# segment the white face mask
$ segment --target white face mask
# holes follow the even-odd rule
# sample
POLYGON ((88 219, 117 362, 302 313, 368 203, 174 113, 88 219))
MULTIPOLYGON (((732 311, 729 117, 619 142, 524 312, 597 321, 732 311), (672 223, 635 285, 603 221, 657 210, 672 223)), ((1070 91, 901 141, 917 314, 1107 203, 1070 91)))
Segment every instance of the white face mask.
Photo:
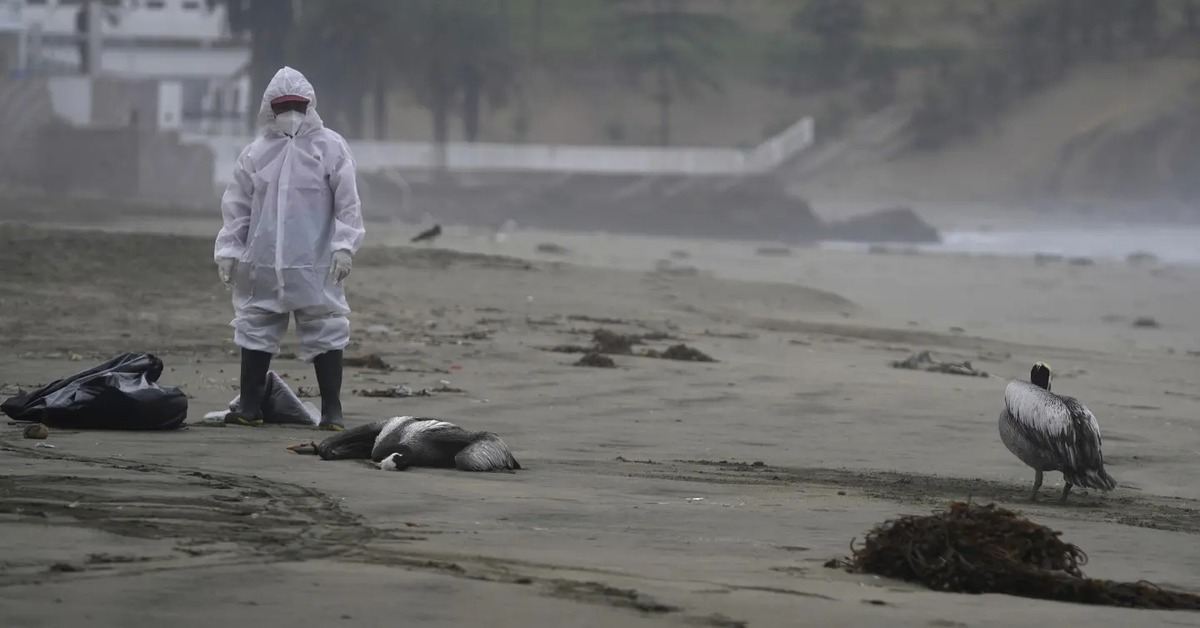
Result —
POLYGON ((283 133, 290 136, 295 136, 305 119, 305 115, 295 111, 287 111, 283 113, 275 116, 275 125, 278 130, 283 133))

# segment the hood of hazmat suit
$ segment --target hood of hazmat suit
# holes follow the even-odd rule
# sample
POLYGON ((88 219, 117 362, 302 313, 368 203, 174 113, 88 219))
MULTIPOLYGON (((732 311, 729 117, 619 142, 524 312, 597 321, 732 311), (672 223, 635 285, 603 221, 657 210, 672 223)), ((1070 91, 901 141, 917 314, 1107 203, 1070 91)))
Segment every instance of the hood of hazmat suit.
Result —
POLYGON ((344 315, 349 313, 342 287, 329 278, 332 252, 342 250, 356 254, 365 234, 356 179, 356 165, 344 138, 324 125, 317 111, 316 93, 307 79, 296 70, 285 66, 276 73, 263 93, 259 115, 262 133, 242 151, 222 200, 223 225, 216 239, 214 257, 238 259, 232 278, 234 309, 282 313, 305 309, 344 315), (294 136, 285 135, 276 127, 270 101, 289 94, 309 100, 304 118, 294 136))

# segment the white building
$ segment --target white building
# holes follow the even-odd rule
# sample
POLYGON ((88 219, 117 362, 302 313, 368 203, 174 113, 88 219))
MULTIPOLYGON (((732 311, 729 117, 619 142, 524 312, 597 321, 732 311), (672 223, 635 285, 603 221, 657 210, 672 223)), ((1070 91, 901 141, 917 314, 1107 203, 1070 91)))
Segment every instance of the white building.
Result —
MULTIPOLYGON (((176 116, 160 114, 160 125, 207 134, 242 133, 250 82, 246 71, 250 56, 248 41, 231 37, 223 7, 209 9, 205 0, 96 0, 92 4, 102 18, 91 22, 98 27, 98 39, 93 44, 93 76, 106 78, 159 81, 169 101, 178 101, 176 116)), ((26 71, 34 74, 80 76, 82 48, 76 22, 85 4, 82 0, 0 0, 0 15, 5 3, 22 6, 9 10, 19 14, 26 33, 22 63, 26 71)))

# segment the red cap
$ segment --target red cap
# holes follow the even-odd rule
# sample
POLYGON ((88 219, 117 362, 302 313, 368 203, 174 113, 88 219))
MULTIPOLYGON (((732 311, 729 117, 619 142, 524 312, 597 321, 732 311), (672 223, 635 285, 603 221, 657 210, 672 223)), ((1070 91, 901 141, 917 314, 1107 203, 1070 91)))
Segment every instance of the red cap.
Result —
POLYGON ((274 105, 290 102, 299 102, 308 103, 309 99, 303 97, 298 95, 284 95, 271 100, 271 104, 274 105))

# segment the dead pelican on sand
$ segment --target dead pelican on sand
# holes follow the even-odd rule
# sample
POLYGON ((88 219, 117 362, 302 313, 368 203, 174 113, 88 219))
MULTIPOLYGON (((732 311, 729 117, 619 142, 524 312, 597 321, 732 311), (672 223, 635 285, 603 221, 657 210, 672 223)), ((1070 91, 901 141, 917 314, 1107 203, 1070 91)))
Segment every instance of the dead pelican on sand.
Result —
POLYGON ((1005 407, 999 417, 999 432, 1002 440, 1011 453, 1036 471, 1031 500, 1036 500, 1045 471, 1062 471, 1065 484, 1060 501, 1065 502, 1071 488, 1076 485, 1104 491, 1112 491, 1118 484, 1105 470, 1101 448, 1102 439, 1097 419, 1087 407, 1073 397, 1061 396, 1051 392, 1051 367, 1038 361, 1031 369, 1030 382, 1015 380, 1008 382, 1005 391, 1005 407))
POLYGON ((465 471, 485 471, 518 470, 522 468, 499 436, 490 432, 468 431, 452 423, 436 419, 403 416, 374 422, 335 434, 318 443, 313 442, 288 447, 296 453, 314 453, 326 460, 353 459, 370 459, 384 470, 402 470, 413 467, 455 468, 465 471))

